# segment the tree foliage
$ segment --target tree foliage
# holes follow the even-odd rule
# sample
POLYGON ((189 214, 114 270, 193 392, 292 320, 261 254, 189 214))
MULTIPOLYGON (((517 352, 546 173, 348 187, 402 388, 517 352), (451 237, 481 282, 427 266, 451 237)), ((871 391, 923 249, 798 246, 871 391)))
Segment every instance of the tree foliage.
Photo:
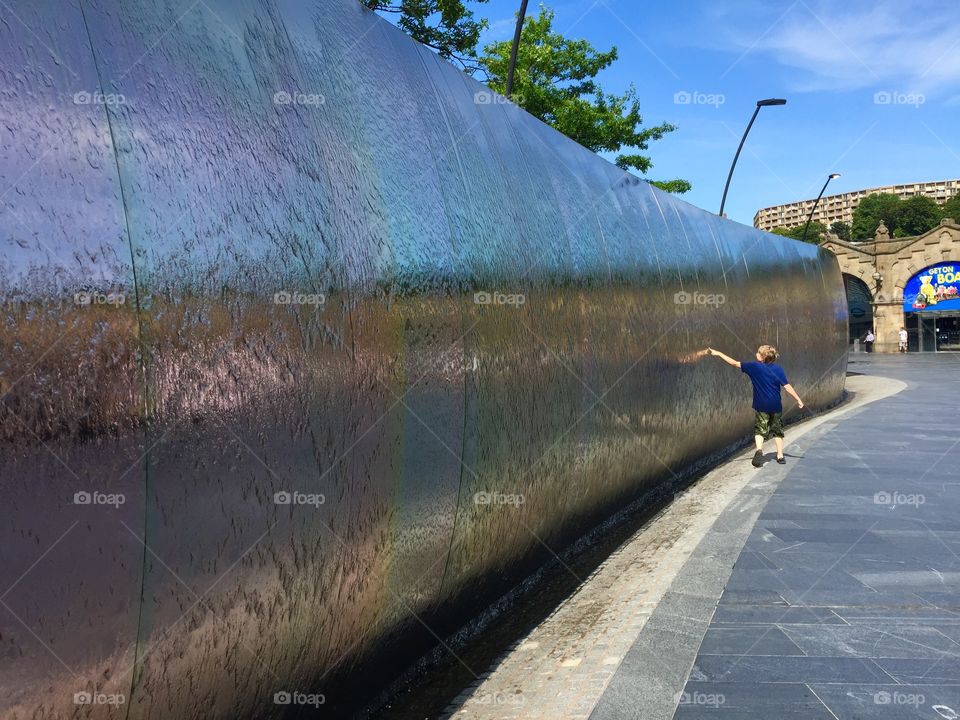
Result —
MULTIPOLYGON (((472 11, 467 8, 463 0, 359 0, 366 7, 379 13, 394 16, 397 25, 417 41, 435 50, 439 55, 452 61, 471 74, 480 68, 477 58, 477 47, 480 35, 488 24, 486 19, 477 20, 472 11)), ((489 0, 472 0, 477 3, 485 3, 489 0)))
POLYGON ((923 195, 916 195, 902 201, 896 212, 894 229, 898 236, 913 236, 922 234, 937 226, 942 216, 941 206, 931 197, 923 195))
POLYGON ((851 237, 851 228, 850 224, 842 221, 836 221, 830 225, 830 232, 838 237, 841 241, 850 241, 851 237))
POLYGON ((953 197, 954 204, 941 206, 931 197, 923 195, 916 195, 901 200, 896 194, 880 193, 865 197, 860 202, 854 212, 851 233, 854 240, 859 241, 872 239, 881 221, 885 224, 892 237, 904 237, 920 235, 936 227, 943 217, 949 217, 951 212, 960 212, 960 201, 953 197))
MULTIPOLYGON (((599 52, 586 40, 569 39, 553 30, 554 11, 541 6, 539 16, 526 18, 522 32, 515 75, 513 100, 533 115, 594 152, 617 152, 616 164, 623 169, 634 169, 645 175, 653 166, 650 157, 644 154, 650 143, 675 130, 669 122, 643 129, 638 97, 634 85, 621 95, 606 92, 596 81, 596 76, 618 59, 616 46, 605 52, 599 52)), ((503 41, 487 45, 479 61, 488 75, 490 88, 505 93, 512 41, 503 41)), ((690 189, 690 182, 677 180, 650 182, 670 192, 682 193, 690 189)))
POLYGON ((857 241, 868 240, 873 238, 881 220, 892 234, 896 230, 896 214, 902 202, 898 196, 890 193, 877 193, 863 198, 859 203, 854 212, 851 228, 852 239, 857 241))
MULTIPOLYGON (((616 47, 598 53, 587 40, 570 40, 552 30, 554 12, 542 7, 539 16, 526 18, 519 48, 513 100, 527 111, 594 152, 614 152, 618 166, 645 174, 652 168, 652 161, 645 153, 650 143, 677 129, 672 124, 666 123, 643 129, 637 93, 633 85, 622 95, 605 92, 595 81, 596 76, 618 59, 616 47)), ((397 26, 419 42, 430 47, 471 74, 484 73, 490 86, 502 94, 505 90, 512 41, 494 43, 486 47, 481 57, 477 50, 480 35, 487 26, 486 19, 477 19, 464 0, 359 0, 369 9, 392 17, 397 26)), ((684 193, 692 187, 686 180, 649 181, 667 192, 684 193)), ((473 0, 483 4, 489 0, 473 0)))
POLYGON ((952 218, 955 222, 960 222, 960 194, 953 196, 945 202, 941 209, 942 217, 945 218, 952 218))
MULTIPOLYGON (((828 228, 822 223, 818 221, 811 221, 805 242, 815 244, 819 244, 824 241, 828 228)), ((772 233, 797 240, 803 240, 805 225, 805 224, 790 228, 780 226, 771 230, 772 233)))

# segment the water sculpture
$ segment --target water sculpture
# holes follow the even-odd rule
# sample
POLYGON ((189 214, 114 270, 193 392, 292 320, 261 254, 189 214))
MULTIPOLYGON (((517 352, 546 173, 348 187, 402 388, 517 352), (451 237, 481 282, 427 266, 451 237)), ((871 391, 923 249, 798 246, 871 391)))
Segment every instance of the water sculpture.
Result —
POLYGON ((462 74, 351 0, 236 2, 232 0, 12 0, 0 9, 0 304, 0 507, 0 715, 4 718, 267 718, 340 707, 347 681, 365 667, 407 664, 604 518, 748 434, 751 416, 742 387, 695 353, 712 343, 749 354, 761 340, 779 345, 792 382, 815 409, 839 398, 845 370, 846 306, 840 273, 831 254, 718 218, 659 191, 580 147, 462 74))

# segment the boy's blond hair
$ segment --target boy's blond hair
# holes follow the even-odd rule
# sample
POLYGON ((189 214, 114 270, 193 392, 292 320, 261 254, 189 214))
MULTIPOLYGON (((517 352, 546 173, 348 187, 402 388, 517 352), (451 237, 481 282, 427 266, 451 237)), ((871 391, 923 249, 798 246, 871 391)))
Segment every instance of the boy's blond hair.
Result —
POLYGON ((772 345, 765 344, 758 347, 757 353, 762 359, 763 363, 769 364, 775 362, 778 357, 778 350, 772 345))

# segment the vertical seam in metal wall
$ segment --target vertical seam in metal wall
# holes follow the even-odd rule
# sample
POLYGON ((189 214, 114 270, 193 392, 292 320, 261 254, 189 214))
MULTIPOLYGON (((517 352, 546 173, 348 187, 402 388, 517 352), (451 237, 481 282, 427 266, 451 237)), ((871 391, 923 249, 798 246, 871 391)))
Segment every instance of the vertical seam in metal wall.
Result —
MULTIPOLYGON (((115 138, 108 106, 104 105, 104 111, 114 159, 128 245, 130 252, 131 266, 137 321, 139 361, 143 390, 143 437, 145 447, 149 439, 149 384, 147 380, 146 361, 141 306, 135 256, 126 199, 115 138)), ((136 635, 134 642, 133 665, 130 681, 130 688, 125 717, 130 718, 133 694, 137 678, 137 670, 142 626, 143 604, 147 563, 147 516, 149 477, 149 449, 143 457, 144 467, 143 476, 144 480, 143 491, 144 504, 143 521, 143 544, 136 635)), ((91 57, 101 91, 105 91, 103 80, 83 6, 84 0, 77 0, 90 48, 91 57)))

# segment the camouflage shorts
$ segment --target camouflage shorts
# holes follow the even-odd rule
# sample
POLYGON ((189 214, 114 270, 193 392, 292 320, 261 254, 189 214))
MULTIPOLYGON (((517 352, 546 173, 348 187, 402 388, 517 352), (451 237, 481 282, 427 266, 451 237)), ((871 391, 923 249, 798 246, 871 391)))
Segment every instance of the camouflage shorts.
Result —
POLYGON ((782 413, 778 412, 774 413, 768 413, 759 411, 755 411, 755 419, 754 434, 759 435, 766 439, 772 436, 780 438, 784 437, 782 418, 782 413))

